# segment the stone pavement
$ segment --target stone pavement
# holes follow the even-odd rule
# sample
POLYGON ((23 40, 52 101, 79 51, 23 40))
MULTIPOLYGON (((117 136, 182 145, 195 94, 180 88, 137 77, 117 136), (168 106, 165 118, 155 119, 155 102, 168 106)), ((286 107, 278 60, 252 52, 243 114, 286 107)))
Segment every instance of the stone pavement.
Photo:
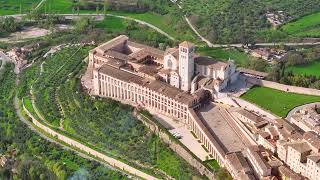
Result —
POLYGON ((223 112, 224 108, 217 105, 215 105, 211 103, 205 107, 199 110, 200 117, 202 118, 210 129, 211 132, 215 138, 220 144, 224 149, 227 152, 233 152, 246 150, 245 149, 246 146, 244 141, 239 136, 232 125, 229 120, 225 119, 228 118, 225 114, 224 116, 223 112))
POLYGON ((180 122, 172 120, 172 119, 161 115, 157 115, 156 117, 157 119, 161 119, 160 124, 162 120, 163 121, 166 121, 164 122, 168 124, 172 127, 168 131, 172 133, 177 132, 182 136, 182 138, 178 140, 185 145, 188 149, 200 159, 203 161, 210 159, 209 153, 207 153, 198 141, 191 133, 189 129, 188 129, 186 125, 180 122))

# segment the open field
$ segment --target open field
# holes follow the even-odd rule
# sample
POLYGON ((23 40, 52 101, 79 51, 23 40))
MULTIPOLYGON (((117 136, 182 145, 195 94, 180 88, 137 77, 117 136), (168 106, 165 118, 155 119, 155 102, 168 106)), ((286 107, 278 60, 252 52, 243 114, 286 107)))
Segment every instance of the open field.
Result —
POLYGON ((21 7, 21 12, 24 13, 30 12, 31 8, 32 10, 34 6, 35 8, 36 6, 41 0, 0 0, 0 15, 18 14, 20 13, 20 9, 21 7))
POLYGON ((183 32, 180 31, 174 28, 175 26, 171 24, 174 23, 172 20, 178 17, 173 17, 169 15, 160 15, 152 12, 140 13, 116 12, 118 11, 108 11, 107 13, 124 16, 133 18, 141 20, 149 23, 159 28, 170 35, 177 39, 183 40, 196 41, 196 36, 192 31, 192 30, 188 28, 183 30, 183 32))
POLYGON ((315 96, 305 95, 293 93, 289 93, 269 88, 265 87, 253 87, 253 88, 243 95, 242 94, 241 98, 259 106, 281 117, 285 117, 289 111, 293 109, 294 107, 309 103, 316 102, 320 102, 320 96, 315 96))
POLYGON ((246 65, 249 61, 253 59, 253 58, 243 52, 241 52, 235 49, 217 48, 204 48, 198 47, 200 48, 196 48, 197 53, 200 53, 201 55, 208 56, 215 58, 219 60, 228 61, 230 57, 230 59, 235 61, 235 64, 242 66, 246 65))
POLYGON ((298 36, 303 37, 301 36, 308 37, 320 37, 320 12, 319 12, 306 16, 300 18, 295 21, 290 22, 282 27, 281 29, 290 35, 298 36))
POLYGON ((312 62, 308 64, 302 65, 291 66, 286 69, 287 72, 291 71, 295 74, 310 75, 314 75, 318 77, 320 77, 320 59, 313 61, 312 62))
POLYGON ((105 31, 117 32, 121 32, 126 30, 126 21, 122 19, 115 17, 106 16, 104 20, 97 23, 96 26, 97 27, 103 29, 107 30, 105 31))

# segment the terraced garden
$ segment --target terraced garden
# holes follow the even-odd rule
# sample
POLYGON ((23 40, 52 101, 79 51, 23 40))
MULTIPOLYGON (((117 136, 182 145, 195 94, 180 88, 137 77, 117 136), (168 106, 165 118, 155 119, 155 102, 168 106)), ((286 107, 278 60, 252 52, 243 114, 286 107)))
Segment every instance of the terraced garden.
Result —
MULTIPOLYGON (((87 65, 82 61, 87 54, 90 47, 81 49, 75 48, 70 48, 62 50, 52 57, 47 59, 43 65, 43 72, 36 81, 37 77, 30 77, 30 73, 25 73, 25 77, 21 78, 31 82, 35 82, 32 87, 37 108, 48 123, 72 137, 88 144, 116 158, 124 161, 148 172, 164 176, 162 172, 177 179, 190 179, 199 175, 182 159, 171 150, 157 137, 151 134, 141 122, 135 119, 132 113, 132 107, 124 105, 109 99, 102 99, 98 98, 94 99, 86 94, 81 88, 79 76, 87 65)), ((37 67, 29 70, 35 72, 41 66, 38 62, 37 67)), ((30 99, 26 98, 25 104, 31 108, 30 103, 30 99)), ((26 91, 21 94, 28 94, 26 91)))
POLYGON ((95 162, 87 160, 70 151, 65 150, 53 143, 49 142, 30 130, 26 125, 21 122, 16 114, 13 103, 16 92, 16 76, 13 71, 13 64, 7 64, 4 70, 6 75, 0 78, 0 149, 1 154, 10 152, 14 149, 16 153, 15 163, 17 171, 14 175, 10 173, 4 173, 0 170, 0 179, 67 179, 70 177, 77 177, 79 171, 85 172, 82 176, 83 178, 102 179, 100 178, 113 179, 128 179, 124 175, 119 172, 109 169, 95 162))
POLYGON ((286 117, 286 116, 290 110, 291 110, 295 107, 305 104, 315 102, 320 102, 320 96, 314 96, 292 93, 290 93, 269 88, 256 86, 251 89, 243 95, 240 97, 243 99, 257 105, 262 108, 281 117, 286 117))

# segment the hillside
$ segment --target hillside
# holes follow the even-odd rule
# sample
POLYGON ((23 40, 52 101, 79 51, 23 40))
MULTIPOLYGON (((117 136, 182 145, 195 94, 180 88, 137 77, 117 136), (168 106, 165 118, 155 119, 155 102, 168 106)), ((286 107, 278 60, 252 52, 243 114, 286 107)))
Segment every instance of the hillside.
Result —
MULTIPOLYGON (((269 10, 270 12, 277 11, 284 11, 293 20, 306 15, 319 11, 320 7, 320 0, 294 0, 290 1, 276 0, 265 0, 261 1, 257 0, 244 1, 236 0, 202 0, 196 3, 192 0, 185 0, 181 3, 184 10, 188 15, 190 19, 198 28, 202 34, 215 43, 220 42, 228 43, 235 42, 247 42, 259 40, 262 33, 258 33, 264 30, 269 29, 270 25, 267 21, 265 15, 269 10)), ((263 36, 267 33, 271 36, 271 33, 264 31, 263 36)), ((276 32, 281 35, 282 32, 276 32)))

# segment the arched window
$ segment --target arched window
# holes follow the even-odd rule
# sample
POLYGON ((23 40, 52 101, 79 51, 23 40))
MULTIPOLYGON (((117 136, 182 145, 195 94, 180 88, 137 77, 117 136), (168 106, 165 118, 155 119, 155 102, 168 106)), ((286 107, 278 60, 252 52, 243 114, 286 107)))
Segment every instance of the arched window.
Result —
POLYGON ((171 70, 172 68, 172 60, 170 59, 168 59, 167 64, 167 65, 171 70))

